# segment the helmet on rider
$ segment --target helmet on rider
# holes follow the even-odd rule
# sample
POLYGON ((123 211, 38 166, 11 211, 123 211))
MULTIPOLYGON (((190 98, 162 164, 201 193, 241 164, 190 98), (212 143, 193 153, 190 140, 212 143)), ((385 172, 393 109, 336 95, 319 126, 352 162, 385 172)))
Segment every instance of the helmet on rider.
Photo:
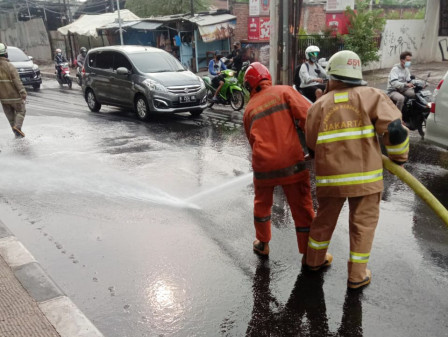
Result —
POLYGON ((357 85, 364 85, 368 84, 363 79, 361 61, 358 55, 351 51, 346 50, 335 53, 328 62, 327 69, 327 74, 330 75, 330 79, 340 81, 348 84, 357 85))
POLYGON ((245 73, 244 78, 244 85, 246 89, 250 92, 255 88, 257 88, 261 80, 267 80, 271 81, 272 79, 271 75, 267 67, 262 64, 258 62, 253 62, 255 63, 250 64, 245 73))
POLYGON ((87 51, 88 50, 84 47, 82 47, 80 48, 80 52, 84 57, 86 55, 87 51))
POLYGON ((0 56, 3 57, 7 57, 7 45, 3 43, 0 43, 0 56))
POLYGON ((312 61, 310 62, 316 63, 318 59, 318 55, 320 51, 320 49, 316 46, 308 46, 305 51, 305 55, 306 59, 312 61))
POLYGON ((58 49, 55 50, 56 54, 61 55, 62 54, 62 50, 58 48, 58 49))

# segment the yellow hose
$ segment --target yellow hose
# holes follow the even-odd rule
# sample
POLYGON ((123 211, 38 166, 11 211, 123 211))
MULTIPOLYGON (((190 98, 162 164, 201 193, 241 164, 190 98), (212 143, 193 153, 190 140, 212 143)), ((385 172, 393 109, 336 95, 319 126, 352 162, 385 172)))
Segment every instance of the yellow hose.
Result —
POLYGON ((411 188, 413 189, 415 193, 427 203, 433 210, 444 222, 448 227, 448 210, 435 198, 433 194, 424 187, 420 182, 401 166, 394 163, 389 158, 384 155, 382 155, 383 164, 386 169, 399 178, 411 188))

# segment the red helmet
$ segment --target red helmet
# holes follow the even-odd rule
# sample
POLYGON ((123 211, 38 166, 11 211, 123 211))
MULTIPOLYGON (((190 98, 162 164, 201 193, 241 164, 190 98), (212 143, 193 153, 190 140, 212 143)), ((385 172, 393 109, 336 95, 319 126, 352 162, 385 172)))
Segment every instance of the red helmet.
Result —
POLYGON ((253 62, 255 63, 250 64, 245 73, 244 80, 244 84, 246 88, 250 91, 258 86, 259 82, 263 80, 272 80, 271 74, 270 73, 266 66, 258 62, 253 62))

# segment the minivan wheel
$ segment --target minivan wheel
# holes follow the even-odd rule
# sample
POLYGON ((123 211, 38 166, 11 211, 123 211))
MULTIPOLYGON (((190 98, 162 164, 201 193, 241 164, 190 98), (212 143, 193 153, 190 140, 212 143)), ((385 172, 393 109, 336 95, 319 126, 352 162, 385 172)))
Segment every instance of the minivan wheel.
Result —
POLYGON ((41 85, 39 84, 33 84, 33 89, 34 91, 38 91, 39 90, 41 85))
POLYGON ((96 97, 94 93, 91 89, 89 89, 86 94, 86 99, 89 109, 93 112, 98 112, 101 108, 101 104, 97 102, 96 97))
POLYGON ((147 120, 149 117, 149 106, 147 101, 145 97, 141 95, 140 95, 136 97, 135 102, 135 111, 137 115, 140 120, 147 120))

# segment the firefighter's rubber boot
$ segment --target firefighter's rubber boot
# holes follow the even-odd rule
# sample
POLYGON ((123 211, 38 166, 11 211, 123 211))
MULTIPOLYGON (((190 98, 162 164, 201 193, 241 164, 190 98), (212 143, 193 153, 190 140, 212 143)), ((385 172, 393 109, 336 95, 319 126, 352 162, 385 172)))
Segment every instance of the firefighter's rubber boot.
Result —
POLYGON ((368 269, 366 269, 366 273, 367 275, 363 281, 358 282, 354 282, 348 281, 347 283, 347 287, 350 289, 359 289, 368 285, 369 284, 370 284, 372 278, 372 274, 370 270, 368 269))
POLYGON ((318 266, 312 266, 306 265, 306 255, 303 255, 302 260, 302 265, 308 269, 309 270, 314 271, 318 271, 325 268, 330 266, 331 265, 333 260, 333 256, 329 253, 326 253, 325 260, 326 261, 322 264, 318 266))
POLYGON ((258 240, 255 240, 253 243, 253 251, 258 254, 264 256, 268 256, 269 254, 269 243, 266 242, 262 242, 258 240))
POLYGON ((12 127, 14 133, 16 137, 17 138, 21 138, 25 137, 25 135, 21 130, 19 127, 14 126, 13 129, 12 127))

